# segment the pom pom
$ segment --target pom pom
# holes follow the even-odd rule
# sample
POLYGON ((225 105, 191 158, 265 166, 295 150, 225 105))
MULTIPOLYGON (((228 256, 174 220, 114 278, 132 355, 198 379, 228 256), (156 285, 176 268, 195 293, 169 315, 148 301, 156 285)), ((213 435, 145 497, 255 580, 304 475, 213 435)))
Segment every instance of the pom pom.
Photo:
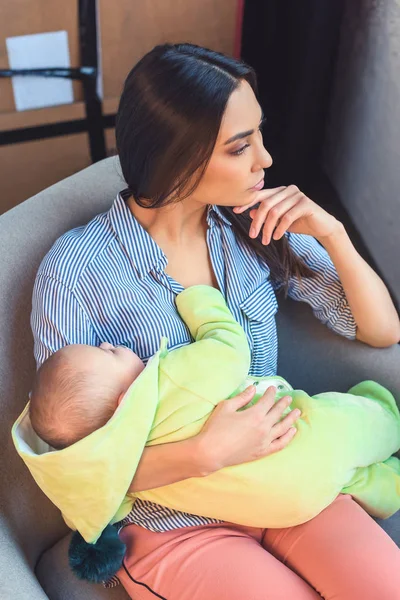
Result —
POLYGON ((72 536, 68 553, 70 566, 75 575, 80 579, 87 580, 94 583, 100 583, 115 575, 119 568, 121 567, 126 548, 125 544, 120 540, 116 528, 109 524, 104 530, 95 544, 90 544, 86 542, 79 532, 75 531, 72 536))

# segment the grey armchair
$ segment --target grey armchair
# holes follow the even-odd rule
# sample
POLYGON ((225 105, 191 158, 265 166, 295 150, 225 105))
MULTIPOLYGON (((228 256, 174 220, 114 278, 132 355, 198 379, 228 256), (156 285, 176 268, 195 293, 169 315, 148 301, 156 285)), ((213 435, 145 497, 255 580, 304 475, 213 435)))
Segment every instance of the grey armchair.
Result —
MULTIPOLYGON (((97 213, 106 210, 124 184, 116 158, 109 158, 43 191, 0 217, 0 399, 2 414, 0 425, 1 462, 0 485, 0 597, 6 600, 127 600, 127 595, 121 586, 110 590, 78 581, 72 574, 67 564, 68 531, 57 510, 41 492, 14 450, 10 434, 11 425, 26 404, 34 372, 33 343, 30 327, 31 295, 35 275, 41 260, 56 238, 68 229, 86 222, 97 213)), ((383 349, 373 349, 359 342, 351 342, 332 333, 315 319, 309 306, 298 302, 280 300, 277 320, 279 340, 279 373, 290 381, 294 387, 304 388, 311 394, 331 389, 345 391, 352 385, 364 379, 373 379, 385 385, 400 399, 400 346, 383 349)), ((382 524, 400 546, 400 512, 382 524)))

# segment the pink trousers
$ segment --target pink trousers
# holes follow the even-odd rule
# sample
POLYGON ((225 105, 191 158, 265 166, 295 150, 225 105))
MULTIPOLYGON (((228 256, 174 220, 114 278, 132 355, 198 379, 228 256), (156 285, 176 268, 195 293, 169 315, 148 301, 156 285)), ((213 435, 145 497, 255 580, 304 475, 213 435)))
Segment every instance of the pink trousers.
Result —
POLYGON ((128 525, 119 534, 128 547, 123 566, 117 574, 130 597, 135 600, 152 600, 156 599, 179 600, 314 600, 322 598, 326 600, 400 600, 400 549, 360 506, 348 495, 339 495, 333 503, 316 517, 305 524, 285 529, 264 529, 247 527, 226 523, 184 528, 162 533, 155 533, 135 525, 128 525))

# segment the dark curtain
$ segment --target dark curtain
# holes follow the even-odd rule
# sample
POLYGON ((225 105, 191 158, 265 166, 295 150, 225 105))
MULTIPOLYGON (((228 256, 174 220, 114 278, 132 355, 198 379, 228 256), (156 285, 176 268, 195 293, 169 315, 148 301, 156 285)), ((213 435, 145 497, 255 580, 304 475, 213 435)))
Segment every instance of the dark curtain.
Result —
POLYGON ((339 38, 340 27, 344 6, 344 0, 246 0, 244 13, 241 58, 256 69, 259 85, 259 98, 267 119, 264 134, 265 144, 274 159, 274 164, 267 172, 267 186, 296 184, 305 188, 318 167, 321 154, 339 38))

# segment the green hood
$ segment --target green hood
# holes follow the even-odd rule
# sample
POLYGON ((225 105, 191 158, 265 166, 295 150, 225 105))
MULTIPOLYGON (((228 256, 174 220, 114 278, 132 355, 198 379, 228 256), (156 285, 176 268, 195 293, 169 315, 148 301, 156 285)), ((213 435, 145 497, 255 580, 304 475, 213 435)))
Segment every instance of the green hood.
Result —
POLYGON ((29 402, 14 424, 12 430, 12 438, 17 451, 41 489, 61 511, 65 521, 70 528, 79 531, 87 543, 95 543, 106 526, 123 518, 131 509, 134 499, 125 497, 131 483, 151 429, 159 398, 158 382, 160 357, 167 352, 166 348, 167 340, 162 337, 160 349, 149 361, 146 367, 129 388, 116 411, 107 424, 80 441, 62 450, 54 450, 41 440, 32 429, 29 414, 29 402))

